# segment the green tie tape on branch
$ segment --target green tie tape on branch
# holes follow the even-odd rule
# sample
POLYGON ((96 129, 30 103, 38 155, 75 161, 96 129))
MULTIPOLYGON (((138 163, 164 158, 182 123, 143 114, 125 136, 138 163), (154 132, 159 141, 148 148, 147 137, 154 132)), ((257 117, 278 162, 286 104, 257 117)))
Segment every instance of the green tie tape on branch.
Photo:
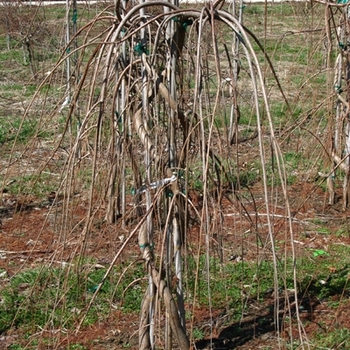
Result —
POLYGON ((146 243, 145 244, 141 244, 139 245, 140 249, 145 249, 146 247, 150 247, 150 250, 153 250, 154 246, 153 242, 152 244, 146 243))
POLYGON ((75 10, 74 8, 72 17, 72 21, 75 25, 77 23, 77 19, 78 15, 76 8, 75 10))
POLYGON ((122 123, 122 117, 117 110, 116 112, 115 110, 115 115, 117 119, 117 123, 122 123))
POLYGON ((94 286, 88 289, 88 292, 93 293, 97 290, 98 286, 97 284, 96 286, 94 286))
POLYGON ((175 23, 179 23, 184 27, 182 28, 187 29, 187 27, 193 24, 193 19, 189 18, 185 19, 177 17, 173 17, 172 19, 175 23))
POLYGON ((136 53, 141 56, 144 52, 147 56, 148 55, 148 51, 145 45, 146 44, 142 44, 140 43, 134 46, 134 48, 135 53, 136 53))
POLYGON ((169 189, 167 187, 165 191, 166 193, 166 197, 169 198, 173 198, 174 194, 173 196, 173 192, 169 189))
POLYGON ((337 83, 334 88, 335 88, 335 91, 339 94, 343 92, 341 88, 341 85, 340 87, 337 83))
POLYGON ((189 19, 185 21, 182 23, 182 25, 186 30, 187 28, 187 27, 193 24, 193 20, 191 19, 189 19))

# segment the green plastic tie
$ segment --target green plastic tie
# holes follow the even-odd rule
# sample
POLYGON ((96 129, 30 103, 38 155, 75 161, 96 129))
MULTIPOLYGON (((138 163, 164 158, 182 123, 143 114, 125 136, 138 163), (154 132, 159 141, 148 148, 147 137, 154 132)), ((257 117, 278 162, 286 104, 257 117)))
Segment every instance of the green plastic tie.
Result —
POLYGON ((151 251, 152 249, 153 251, 154 246, 153 242, 152 244, 146 243, 144 244, 139 245, 140 249, 146 249, 144 248, 149 247, 151 251))
POLYGON ((335 86, 335 90, 339 95, 342 91, 341 86, 340 87, 337 83, 335 86))
POLYGON ((188 26, 192 25, 193 24, 193 20, 191 19, 187 19, 189 20, 184 21, 182 25, 185 29, 186 30, 188 26))
POLYGON ((148 55, 148 51, 144 44, 138 43, 140 44, 135 45, 134 48, 135 53, 136 53, 141 56, 144 52, 147 56, 148 55))
POLYGON ((88 292, 93 293, 97 290, 98 286, 97 284, 96 286, 94 286, 88 289, 88 292))
POLYGON ((172 191, 169 187, 166 187, 165 190, 165 196, 168 198, 173 198, 174 195, 172 191))
POLYGON ((74 9, 73 12, 72 20, 75 25, 77 21, 78 12, 77 14, 77 9, 74 9))
POLYGON ((118 111, 115 111, 115 114, 117 119, 117 123, 122 123, 122 115, 120 115, 118 111))

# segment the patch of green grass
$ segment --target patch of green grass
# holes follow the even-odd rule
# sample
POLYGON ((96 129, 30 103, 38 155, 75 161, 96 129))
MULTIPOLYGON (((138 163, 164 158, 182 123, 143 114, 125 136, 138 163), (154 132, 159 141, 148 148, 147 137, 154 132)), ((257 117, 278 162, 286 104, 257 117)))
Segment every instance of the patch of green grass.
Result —
POLYGON ((292 167, 293 166, 297 167, 299 162, 302 157, 303 156, 299 153, 291 152, 287 152, 284 154, 284 158, 285 162, 292 163, 292 167))
POLYGON ((11 118, 12 117, 0 118, 0 144, 5 144, 3 143, 14 141, 17 136, 17 141, 22 143, 28 140, 35 135, 37 123, 34 121, 25 120, 22 124, 22 119, 17 117, 11 118))
POLYGON ((348 228, 345 224, 344 226, 337 229, 335 233, 335 236, 339 238, 345 238, 349 237, 350 234, 349 230, 349 226, 348 228))
POLYGON ((245 5, 243 9, 245 15, 259 15, 259 16, 263 14, 264 12, 264 7, 258 4, 247 4, 249 5, 245 5))
MULTIPOLYGON (((243 305, 244 295, 249 295, 253 298, 262 294, 273 286, 273 270, 271 262, 264 261, 259 264, 242 262, 238 263, 232 262, 222 265, 217 258, 210 258, 210 276, 209 280, 210 292, 213 307, 218 308, 232 308, 237 316, 241 314, 243 305)), ((201 256, 199 260, 199 265, 198 269, 201 277, 197 282, 197 289, 196 302, 200 305, 206 305, 208 298, 208 282, 206 262, 205 256, 201 256)), ((193 296, 195 284, 195 275, 193 271, 197 271, 196 261, 189 258, 188 263, 189 263, 188 270, 192 271, 190 275, 188 288, 193 296)))
POLYGON ((193 329, 193 338, 196 340, 200 340, 204 339, 204 335, 205 336, 203 331, 200 329, 197 328, 193 329))
MULTIPOLYGON (((199 258, 199 266, 196 265, 196 260, 188 259, 188 270, 192 272, 188 277, 188 292, 193 296, 195 285, 195 275, 193 271, 199 271, 200 278, 197 282, 197 294, 195 300, 200 305, 207 305, 209 287, 213 308, 230 308, 238 318, 245 307, 244 302, 249 298, 261 301, 267 291, 272 290, 274 284, 273 265, 272 261, 263 260, 259 265, 254 262, 229 262, 221 265, 219 259, 213 258, 209 259, 210 264, 209 268, 210 272, 209 281, 207 272, 206 259, 204 255, 199 258)), ((297 260, 297 272, 298 292, 300 296, 308 295, 327 300, 336 295, 341 295, 350 291, 350 285, 348 285, 348 278, 350 271, 350 258, 340 259, 343 255, 350 256, 350 247, 342 247, 334 246, 323 254, 313 255, 314 251, 310 251, 309 257, 301 258, 297 260)), ((294 289, 293 274, 293 263, 291 259, 278 263, 279 276, 279 287, 283 288, 294 289), (283 276, 285 267, 287 272, 285 280, 283 276)))
POLYGON ((271 4, 267 7, 268 15, 271 16, 276 16, 276 15, 285 17, 290 16, 290 17, 294 17, 296 13, 296 8, 298 8, 300 4, 290 3, 281 3, 277 4, 271 4))
POLYGON ((334 329, 321 330, 311 341, 312 349, 350 349, 350 329, 346 328, 335 327, 334 329))
MULTIPOLYGON (((107 269, 95 269, 92 264, 85 264, 80 271, 74 271, 74 268, 48 268, 44 267, 26 270, 12 277, 9 282, 2 286, 0 296, 0 333, 14 326, 18 328, 25 328, 29 333, 37 327, 43 327, 49 322, 55 327, 64 327, 68 329, 74 326, 81 316, 82 311, 86 309, 88 304, 102 279, 107 269)), ((125 274, 122 266, 116 268, 102 286, 94 304, 85 318, 83 325, 90 325, 106 317, 109 313, 111 303, 119 304, 124 312, 139 310, 143 296, 148 282, 142 279, 145 273, 142 265, 133 265, 125 274), (116 281, 123 272, 125 277, 115 290, 116 281)))
POLYGON ((139 311, 142 300, 145 292, 147 288, 147 280, 145 279, 146 273, 143 264, 138 264, 133 266, 125 276, 118 287, 115 292, 115 297, 121 301, 121 309, 126 313, 134 311, 139 311))
POLYGON ((246 168, 240 169, 233 174, 230 174, 228 181, 229 180, 230 187, 235 188, 246 188, 251 186, 257 182, 260 178, 260 171, 252 165, 248 168, 246 168))
MULTIPOLYGON (((6 49, 4 44, 0 46, 4 47, 4 48, 0 50, 0 68, 5 69, 4 67, 7 67, 10 62, 15 62, 22 65, 24 64, 23 55, 23 54, 22 50, 18 49, 14 49, 8 50, 6 49)), ((4 75, 7 72, 3 72, 4 75)))
MULTIPOLYGON (((220 183, 228 189, 239 189, 250 187, 258 181, 260 177, 260 166, 255 162, 238 169, 233 159, 225 159, 215 158, 214 165, 212 159, 210 159, 209 171, 210 173, 209 185, 208 189, 209 191, 217 189, 217 183, 220 183)), ((198 161, 198 165, 194 166, 188 174, 187 184, 189 189, 201 192, 203 191, 203 176, 202 165, 198 161)))
POLYGON ((88 349, 84 346, 80 344, 71 344, 73 345, 69 345, 67 348, 67 350, 84 350, 88 349))
POLYGON ((239 125, 244 125, 252 127, 253 126, 257 126, 257 119, 256 112, 250 107, 243 107, 242 109, 241 107, 241 112, 240 116, 239 125))
POLYGON ((302 294, 306 292, 311 295, 321 299, 328 299, 334 295, 341 295, 345 291, 350 291, 350 286, 348 283, 348 278, 350 271, 350 247, 337 245, 332 245, 327 251, 323 250, 310 250, 308 257, 300 259, 297 263, 299 290, 302 294), (317 254, 318 251, 324 251, 324 254, 317 254))
POLYGON ((319 227, 317 230, 318 233, 325 235, 329 235, 331 232, 329 228, 327 227, 319 227))
POLYGON ((292 106, 292 112, 289 111, 287 105, 283 102, 275 102, 270 105, 270 111, 273 123, 274 124, 276 128, 282 128, 287 125, 292 121, 297 119, 302 113, 302 108, 298 106, 292 106))
POLYGON ((291 185, 295 183, 297 179, 297 177, 298 171, 302 171, 303 169, 303 165, 302 163, 306 161, 303 158, 301 153, 298 153, 290 151, 291 152, 286 152, 284 155, 284 162, 287 172, 287 184, 291 185))
POLYGON ((9 184, 6 188, 7 192, 14 195, 34 195, 40 198, 47 197, 49 192, 56 191, 59 185, 59 177, 53 177, 49 174, 44 172, 39 175, 23 175, 25 176, 11 178, 9 184))
POLYGON ((25 348, 18 344, 13 344, 9 345, 8 349, 11 350, 20 350, 25 349, 25 348))

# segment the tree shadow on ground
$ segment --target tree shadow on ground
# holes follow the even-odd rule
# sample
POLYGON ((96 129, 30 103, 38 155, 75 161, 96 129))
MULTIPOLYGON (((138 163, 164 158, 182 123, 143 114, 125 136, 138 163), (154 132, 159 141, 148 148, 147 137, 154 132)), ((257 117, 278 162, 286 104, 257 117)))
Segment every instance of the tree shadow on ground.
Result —
MULTIPOLYGON (((254 339, 261 339, 261 341, 277 341, 277 329, 274 297, 270 296, 263 302, 259 303, 255 300, 251 300, 247 312, 248 315, 240 321, 238 321, 222 329, 217 338, 206 339, 195 342, 195 349, 201 349, 224 350, 235 349, 246 344, 254 339)), ((295 319, 296 305, 293 292, 288 297, 279 297, 279 310, 278 314, 280 334, 283 332, 284 317, 289 316, 295 319)), ((313 321, 314 317, 314 309, 321 303, 317 297, 309 296, 298 299, 299 310, 302 310, 304 320, 313 321)))
POLYGON ((212 349, 219 350, 234 349, 239 346, 243 345, 253 339, 275 331, 274 317, 270 313, 267 315, 260 316, 244 321, 235 323, 223 329, 220 333, 218 338, 207 339, 196 342, 195 347, 197 349, 212 349))
MULTIPOLYGON (((304 321, 313 322, 318 324, 319 319, 315 310, 324 301, 331 300, 335 298, 349 297, 350 293, 350 289, 348 285, 349 266, 347 265, 337 271, 330 273, 321 280, 319 275, 317 278, 307 277, 299 284, 298 303, 295 302, 295 296, 293 291, 280 291, 278 312, 280 335, 283 331, 285 317, 288 316, 292 321, 296 319, 296 307, 298 307, 300 318, 304 321)), ((247 304, 246 316, 240 321, 234 323, 222 329, 217 338, 206 339, 195 342, 195 349, 207 349, 224 350, 233 349, 246 344, 254 339, 277 341, 277 331, 275 305, 275 300, 273 293, 265 294, 264 300, 259 302, 251 298, 247 304)))

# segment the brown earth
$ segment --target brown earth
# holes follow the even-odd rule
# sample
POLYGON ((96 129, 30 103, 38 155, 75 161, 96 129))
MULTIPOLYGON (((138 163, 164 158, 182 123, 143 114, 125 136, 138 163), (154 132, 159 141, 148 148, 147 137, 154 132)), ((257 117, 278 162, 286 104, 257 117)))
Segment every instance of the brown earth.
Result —
MULTIPOLYGON (((0 268, 7 272, 9 278, 25 268, 32 267, 53 260, 54 254, 61 250, 60 260, 68 259, 70 254, 74 253, 79 239, 79 234, 73 235, 64 250, 55 239, 55 232, 51 225, 50 198, 48 193, 48 199, 40 203, 35 201, 36 198, 5 196, 0 211, 0 240, 1 244, 0 259, 0 268)), ((272 292, 266 294, 264 303, 249 300, 247 309, 240 322, 228 324, 229 316, 226 309, 212 310, 211 317, 207 307, 190 308, 193 315, 194 328, 201 329, 205 338, 193 344, 194 349, 273 349, 277 347, 278 341, 275 322, 274 305, 276 299, 272 292)), ((322 249, 326 250, 330 244, 349 244, 349 237, 318 234, 313 225, 315 219, 325 220, 331 233, 348 221, 348 212, 341 212, 341 202, 332 207, 326 205, 326 197, 322 190, 309 183, 296 183, 290 191, 293 218, 294 242, 297 255, 308 254, 305 248, 322 249)), ((77 343, 87 349, 120 349, 125 348, 138 349, 137 337, 139 318, 137 313, 124 314, 120 311, 111 310, 110 317, 93 325, 82 329, 77 333, 70 331, 62 332, 57 349, 67 349, 77 343)), ((325 334, 335 327, 343 327, 350 328, 350 302, 348 295, 332 295, 331 300, 323 301, 306 295, 301 300, 300 315, 307 337, 324 332, 325 334), (333 306, 336 300, 338 307, 333 306)), ((236 251, 244 251, 244 259, 256 259, 256 235, 242 237, 232 230, 238 226, 241 233, 252 227, 248 220, 258 221, 261 227, 266 223, 262 199, 256 201, 254 206, 260 209, 257 217, 252 203, 247 202, 244 206, 250 217, 242 221, 236 214, 239 209, 233 201, 223 198, 222 202, 225 232, 222 243, 223 259, 227 261, 236 251)), ((120 232, 129 233, 130 227, 123 231, 119 222, 114 225, 108 225, 101 220, 92 229, 94 233, 89 241, 87 254, 104 263, 109 263, 122 243, 118 236, 120 232)), ((0 346, 5 349, 18 342, 23 335, 20 330, 12 329, 0 336, 0 346)), ((292 338, 299 339, 294 306, 292 326, 282 328, 279 339, 281 345, 292 338)), ((277 203, 273 211, 275 216, 272 222, 276 232, 286 224, 286 213, 281 197, 281 204, 277 203)), ((280 303, 279 319, 282 325, 287 315, 286 297, 283 292, 279 299, 280 303)), ((197 243, 199 236, 199 224, 193 224, 187 238, 188 243, 197 243)), ((81 200, 74 213, 77 221, 86 214, 85 202, 81 200)), ((140 255, 135 240, 124 254, 140 255)), ((212 244, 213 253, 220 251, 217 237, 213 237, 212 244)), ((262 189, 256 184, 251 191, 258 199, 262 189)), ((285 233, 281 233, 282 237, 276 236, 276 241, 285 239, 285 233)), ((285 247, 287 254, 292 245, 286 242, 285 247)), ((288 297, 293 311, 293 296, 288 297)), ((192 194, 193 201, 198 202, 196 195, 192 194)), ((268 234, 261 229, 261 235, 268 234)))

